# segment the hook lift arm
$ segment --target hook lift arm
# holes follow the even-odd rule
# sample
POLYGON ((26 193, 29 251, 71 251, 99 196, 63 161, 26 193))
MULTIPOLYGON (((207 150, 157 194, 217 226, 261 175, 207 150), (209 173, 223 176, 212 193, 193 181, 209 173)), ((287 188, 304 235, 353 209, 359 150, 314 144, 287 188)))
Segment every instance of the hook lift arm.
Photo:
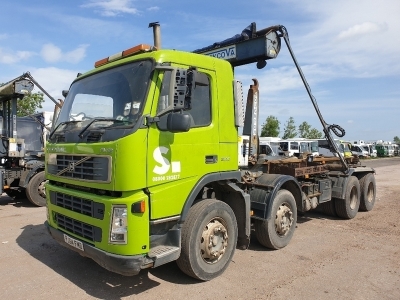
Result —
POLYGON ((321 123, 323 127, 323 131, 329 144, 331 149, 338 155, 345 173, 347 173, 349 168, 345 160, 340 153, 339 149, 331 135, 330 131, 334 132, 336 136, 341 137, 345 136, 345 130, 338 125, 330 125, 325 122, 319 109, 316 101, 301 69, 296 59, 290 44, 287 29, 282 25, 277 25, 265 28, 257 31, 255 22, 246 27, 241 33, 220 42, 217 42, 209 46, 192 51, 195 53, 203 54, 223 59, 229 61, 233 67, 256 62, 259 69, 263 68, 266 64, 266 60, 273 59, 277 57, 281 47, 281 38, 283 38, 286 44, 291 56, 305 87, 321 123))
POLYGON ((288 33, 285 27, 279 24, 279 30, 285 42, 294 63, 296 67, 306 89, 312 103, 320 121, 323 127, 323 131, 330 146, 338 155, 344 169, 347 174, 349 168, 343 156, 341 155, 337 145, 334 140, 331 134, 330 135, 330 130, 334 132, 336 136, 341 137, 345 136, 345 130, 337 124, 330 125, 325 122, 317 104, 315 97, 312 95, 310 87, 308 84, 299 64, 298 63, 290 44, 288 33))

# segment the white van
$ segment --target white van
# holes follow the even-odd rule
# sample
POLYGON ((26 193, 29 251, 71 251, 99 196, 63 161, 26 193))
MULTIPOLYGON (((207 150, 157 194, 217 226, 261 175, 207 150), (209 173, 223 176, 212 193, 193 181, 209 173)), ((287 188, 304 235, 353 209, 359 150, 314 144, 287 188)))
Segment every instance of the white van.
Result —
POLYGON ((318 156, 319 152, 318 141, 314 140, 310 140, 303 138, 296 138, 298 139, 293 139, 281 140, 279 144, 280 144, 280 148, 278 152, 279 155, 290 156, 294 156, 298 157, 302 154, 305 153, 309 153, 313 155, 314 156, 318 156))
POLYGON ((356 154, 357 155, 361 158, 365 158, 370 156, 369 151, 369 150, 368 146, 357 145, 353 145, 352 144, 351 149, 352 154, 356 154))
POLYGON ((374 144, 366 144, 365 143, 364 148, 365 146, 368 147, 369 155, 372 157, 377 157, 377 152, 376 148, 374 144))
POLYGON ((259 154, 265 154, 269 156, 274 156, 278 155, 279 147, 279 143, 281 140, 281 138, 277 137, 260 137, 259 140, 259 154))

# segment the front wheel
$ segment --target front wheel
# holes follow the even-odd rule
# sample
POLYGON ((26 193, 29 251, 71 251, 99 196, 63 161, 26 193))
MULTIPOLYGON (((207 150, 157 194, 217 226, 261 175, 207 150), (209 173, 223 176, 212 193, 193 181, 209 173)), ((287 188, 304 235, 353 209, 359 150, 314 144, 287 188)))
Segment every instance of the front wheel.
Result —
POLYGON ((278 250, 288 245, 294 233, 297 221, 297 212, 296 203, 293 195, 287 190, 283 189, 278 191, 276 196, 273 201, 271 216, 270 220, 256 220, 255 225, 255 231, 258 242, 268 248, 278 250))
POLYGON ((234 254, 237 242, 238 232, 236 218, 230 206, 223 202, 215 199, 205 199, 192 206, 182 227, 182 241, 181 254, 177 261, 179 268, 186 274, 194 278, 199 279, 204 281, 213 279, 223 273, 228 266, 234 254))
POLYGON ((29 201, 33 204, 37 206, 45 206, 46 204, 45 185, 46 181, 45 177, 45 173, 44 171, 40 171, 31 178, 27 186, 26 190, 26 194, 29 201))

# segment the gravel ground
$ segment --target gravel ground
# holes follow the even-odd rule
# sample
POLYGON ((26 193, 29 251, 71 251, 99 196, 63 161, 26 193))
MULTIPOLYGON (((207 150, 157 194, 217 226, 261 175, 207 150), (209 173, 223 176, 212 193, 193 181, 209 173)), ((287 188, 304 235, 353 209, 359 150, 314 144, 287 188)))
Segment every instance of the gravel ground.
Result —
POLYGON ((288 299, 400 299, 400 225, 398 221, 400 197, 400 158, 381 160, 372 160, 365 163, 376 168, 377 192, 377 200, 374 209, 370 212, 360 212, 353 220, 343 220, 313 212, 299 218, 298 225, 291 243, 285 248, 278 251, 271 251, 264 248, 253 238, 249 249, 245 251, 237 250, 229 267, 220 277, 208 282, 199 282, 182 274, 174 262, 155 269, 145 270, 135 277, 125 277, 106 271, 94 262, 58 245, 46 232, 43 224, 46 217, 46 209, 31 206, 28 202, 16 202, 4 195, 0 199, 0 277, 2 285, 0 292, 0 299, 107 299, 288 299))

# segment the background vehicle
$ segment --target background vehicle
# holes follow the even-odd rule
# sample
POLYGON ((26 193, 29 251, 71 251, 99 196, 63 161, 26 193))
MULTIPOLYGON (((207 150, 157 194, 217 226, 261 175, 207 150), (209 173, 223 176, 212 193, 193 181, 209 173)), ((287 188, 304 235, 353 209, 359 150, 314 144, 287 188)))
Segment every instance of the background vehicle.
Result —
MULTIPOLYGON (((332 152, 332 148, 329 144, 329 142, 325 139, 319 139, 317 140, 318 144, 318 150, 320 155, 327 156, 337 156, 337 153, 332 152)), ((345 158, 353 157, 352 156, 352 152, 350 149, 350 143, 336 139, 334 140, 336 145, 339 150, 340 155, 345 158)))
POLYGON ((297 138, 295 139, 291 139, 281 140, 279 144, 280 148, 278 151, 279 156, 280 155, 289 156, 294 156, 298 157, 302 154, 307 153, 311 154, 314 156, 319 156, 318 142, 313 140, 308 140, 304 138, 297 138))
POLYGON ((369 155, 372 157, 377 157, 377 151, 375 147, 375 144, 367 143, 369 144, 366 144, 364 145, 368 147, 369 155))
POLYGON ((375 145, 377 152, 377 156, 380 157, 394 156, 395 154, 395 149, 393 145, 389 142, 384 142, 375 145))
POLYGON ((380 144, 376 144, 375 147, 377 151, 377 156, 380 157, 385 157, 389 156, 389 150, 387 145, 380 144))
POLYGON ((353 155, 355 154, 359 156, 360 158, 364 158, 369 157, 369 148, 367 146, 363 145, 352 145, 351 147, 351 151, 353 155))
MULTIPOLYGON (((11 197, 18 198, 28 198, 31 203, 37 206, 44 206, 46 203, 44 182, 45 184, 44 147, 47 129, 44 123, 50 115, 44 112, 25 117, 17 117, 17 103, 18 99, 22 99, 24 95, 31 92, 34 86, 34 82, 39 86, 29 73, 26 73, 21 76, 8 82, 4 85, 0 87, 0 104, 2 116, 0 116, 1 143, 0 146, 0 169, 1 193, 4 192, 11 197)), ((40 88, 48 95, 41 87, 40 88)))
POLYGON ((337 125, 328 125, 323 119, 290 46, 286 27, 279 25, 256 31, 255 22, 234 37, 190 53, 160 49, 159 24, 153 23, 155 47, 139 45, 96 62, 95 69, 76 78, 70 88, 46 149, 46 176, 49 181, 46 188, 48 214, 47 227, 50 233, 60 244, 94 260, 107 269, 123 275, 135 275, 145 268, 155 267, 176 260, 179 267, 186 274, 200 280, 209 280, 223 273, 232 259, 236 248, 245 249, 249 246, 252 223, 258 240, 266 248, 279 249, 288 245, 295 231, 298 211, 303 213, 318 207, 346 219, 353 218, 359 210, 371 210, 374 204, 376 189, 373 169, 349 164, 342 157, 272 158, 259 153, 258 121, 259 103, 258 79, 254 79, 249 89, 245 106, 241 82, 234 79, 234 67, 255 62, 260 69, 266 65, 265 60, 276 58, 284 40, 320 119, 327 140, 334 152, 340 152, 329 131, 343 137, 345 131, 337 125), (238 143, 239 127, 248 138, 249 165, 238 167, 239 148, 238 143), (139 115, 126 120, 115 119, 125 107, 127 100, 140 103, 139 115), (102 104, 104 108, 99 116, 94 103, 102 104), (71 113, 82 115, 81 121, 72 118, 71 113))
POLYGON ((388 155, 390 156, 394 156, 395 154, 395 149, 393 145, 391 144, 386 145, 384 146, 387 147, 388 151, 388 155))
POLYGON ((393 146, 394 152, 394 156, 399 156, 400 155, 399 150, 399 146, 400 145, 396 144, 391 145, 393 146))
POLYGON ((274 156, 278 155, 279 149, 279 143, 282 139, 278 137, 259 137, 259 152, 260 154, 264 154, 274 156), (271 154, 267 154, 270 152, 269 147, 272 151, 272 153, 271 154))

